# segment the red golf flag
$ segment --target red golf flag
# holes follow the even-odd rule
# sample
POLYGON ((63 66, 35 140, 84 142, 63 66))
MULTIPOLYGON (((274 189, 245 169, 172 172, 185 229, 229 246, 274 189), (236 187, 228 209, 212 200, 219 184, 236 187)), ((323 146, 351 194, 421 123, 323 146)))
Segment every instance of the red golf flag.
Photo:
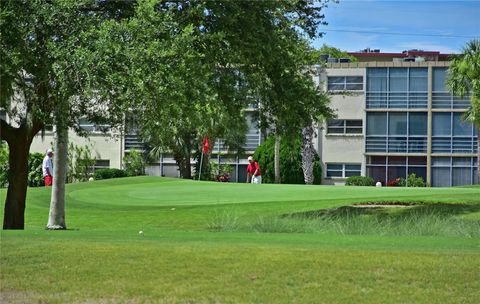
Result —
POLYGON ((206 154, 207 154, 209 149, 209 145, 208 141, 207 136, 204 136, 203 143, 203 153, 206 154))

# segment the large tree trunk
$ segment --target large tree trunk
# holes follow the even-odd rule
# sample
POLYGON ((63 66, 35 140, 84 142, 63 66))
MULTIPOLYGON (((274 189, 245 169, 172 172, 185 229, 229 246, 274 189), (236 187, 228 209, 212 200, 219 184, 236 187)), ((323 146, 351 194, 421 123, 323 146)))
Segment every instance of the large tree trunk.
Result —
POLYGON ((30 145, 30 141, 22 136, 8 142, 9 150, 9 184, 5 203, 3 229, 24 229, 24 216, 26 197, 28 178, 28 158, 30 145))
POLYGON ((66 229, 65 216, 65 187, 67 171, 68 137, 68 129, 64 124, 57 123, 54 151, 55 149, 55 155, 53 161, 54 170, 53 179, 53 185, 50 206, 49 218, 46 229, 53 230, 62 230, 66 229))
POLYGON ((313 184, 314 180, 313 168, 314 166, 314 160, 316 152, 313 146, 314 129, 312 125, 302 130, 302 138, 303 142, 302 149, 302 166, 304 177, 305 184, 313 184))
POLYGON ((7 141, 9 148, 9 184, 5 204, 3 229, 24 229, 24 216, 26 196, 28 181, 28 159, 30 146, 33 138, 43 127, 43 123, 33 118, 29 113, 26 120, 17 128, 11 126, 4 120, 0 118, 0 139, 7 141))
POLYGON ((191 172, 191 168, 190 159, 191 155, 190 154, 186 155, 182 155, 181 153, 175 153, 174 156, 176 163, 179 168, 180 173, 180 177, 184 179, 191 179, 192 177, 191 172))
POLYGON ((275 134, 275 138, 274 157, 274 180, 277 184, 281 183, 280 163, 280 148, 281 140, 280 136, 277 131, 275 134))

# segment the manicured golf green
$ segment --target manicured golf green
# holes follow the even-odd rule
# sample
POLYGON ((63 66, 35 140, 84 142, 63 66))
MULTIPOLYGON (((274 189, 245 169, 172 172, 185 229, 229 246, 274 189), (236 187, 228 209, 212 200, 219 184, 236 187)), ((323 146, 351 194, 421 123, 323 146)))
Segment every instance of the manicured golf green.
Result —
MULTIPOLYGON (((1 231, 0 303, 308 303, 478 303, 480 290, 480 187, 439 188, 386 188, 285 185, 260 185, 200 182, 154 177, 138 177, 67 185, 67 231, 45 231, 51 188, 31 188, 28 194, 25 231, 1 231), (354 212, 344 206, 362 202, 419 202, 427 205, 354 212), (326 220, 304 216, 317 210, 336 215, 326 220)), ((0 189, 1 199, 5 199, 6 189, 0 189)))

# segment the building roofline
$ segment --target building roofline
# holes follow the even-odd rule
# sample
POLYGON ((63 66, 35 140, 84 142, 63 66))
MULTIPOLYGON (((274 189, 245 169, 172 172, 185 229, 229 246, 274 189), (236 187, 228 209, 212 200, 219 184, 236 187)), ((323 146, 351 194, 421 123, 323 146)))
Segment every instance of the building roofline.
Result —
POLYGON ((436 61, 414 62, 404 62, 382 61, 369 61, 367 62, 359 62, 337 63, 327 63, 325 68, 356 68, 379 67, 426 67, 430 66, 439 67, 448 67, 451 63, 448 61, 436 61))

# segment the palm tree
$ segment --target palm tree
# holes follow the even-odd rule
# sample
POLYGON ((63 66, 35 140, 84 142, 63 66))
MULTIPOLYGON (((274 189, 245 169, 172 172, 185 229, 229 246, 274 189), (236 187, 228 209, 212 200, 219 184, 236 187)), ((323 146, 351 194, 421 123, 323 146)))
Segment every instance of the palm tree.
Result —
MULTIPOLYGON (((447 83, 448 88, 456 95, 462 97, 470 95, 470 106, 463 118, 475 125, 478 131, 480 131, 480 41, 479 39, 474 39, 466 44, 461 54, 453 58, 449 69, 449 73, 447 83)), ((480 162, 480 132, 478 135, 477 161, 480 162)), ((478 181, 480 182, 480 170, 478 169, 479 177, 478 181)))

